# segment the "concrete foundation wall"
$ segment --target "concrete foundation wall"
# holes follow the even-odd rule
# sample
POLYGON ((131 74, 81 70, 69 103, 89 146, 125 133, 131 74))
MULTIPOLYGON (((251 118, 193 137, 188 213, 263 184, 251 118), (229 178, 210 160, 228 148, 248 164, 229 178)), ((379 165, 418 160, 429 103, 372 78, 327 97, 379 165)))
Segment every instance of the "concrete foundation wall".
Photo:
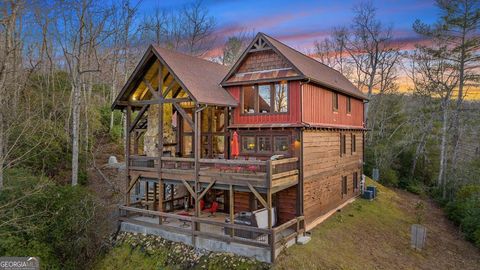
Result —
MULTIPOLYGON (((271 254, 270 249, 257 247, 236 243, 229 243, 212 239, 208 239, 197 236, 195 238, 195 247, 198 248, 216 252, 224 252, 237 254, 243 256, 254 258, 260 261, 270 263, 271 261, 271 254)), ((192 246, 192 236, 168 231, 158 228, 154 228, 125 222, 121 222, 121 231, 136 233, 155 235, 159 236, 170 241, 179 242, 192 246)), ((289 243, 291 246, 294 242, 293 243, 289 243)))

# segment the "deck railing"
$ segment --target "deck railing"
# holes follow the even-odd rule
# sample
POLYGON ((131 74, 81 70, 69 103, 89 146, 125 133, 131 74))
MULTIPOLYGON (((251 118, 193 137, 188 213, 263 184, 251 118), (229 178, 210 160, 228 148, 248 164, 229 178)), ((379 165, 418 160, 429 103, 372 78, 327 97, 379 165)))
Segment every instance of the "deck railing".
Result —
POLYGON ((304 219, 302 215, 271 229, 266 229, 243 225, 220 222, 207 218, 188 216, 149 210, 121 205, 119 208, 119 221, 121 221, 143 226, 163 229, 168 231, 192 236, 192 244, 195 245, 195 237, 200 237, 209 239, 213 239, 229 243, 237 243, 257 247, 269 249, 272 255, 271 261, 273 262, 276 256, 285 246, 287 242, 297 237, 305 232, 303 223, 304 219), (154 217, 158 218, 158 223, 135 219, 135 215, 154 217), (211 230, 204 230, 202 225, 219 227, 221 233, 216 233, 211 230), (172 220, 178 220, 186 226, 174 226, 172 220), (164 221, 171 220, 168 222, 164 221))
MULTIPOLYGON (((199 173, 200 182, 204 182, 208 183, 215 179, 220 184, 246 185, 248 183, 255 187, 270 188, 281 186, 298 181, 298 158, 294 157, 277 160, 250 160, 228 159, 199 159, 200 168, 199 173)), ((195 180, 195 171, 194 169, 195 159, 191 158, 171 157, 162 157, 161 159, 157 157, 135 156, 130 156, 129 170, 141 174, 145 177, 156 178, 160 165, 163 178, 167 179, 191 181, 195 180)))

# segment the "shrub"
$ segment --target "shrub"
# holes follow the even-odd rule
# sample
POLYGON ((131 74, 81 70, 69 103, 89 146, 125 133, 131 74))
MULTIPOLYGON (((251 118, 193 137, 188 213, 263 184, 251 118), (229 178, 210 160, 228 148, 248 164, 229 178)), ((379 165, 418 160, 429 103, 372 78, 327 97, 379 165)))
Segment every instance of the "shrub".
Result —
POLYGON ((380 173, 380 182, 381 182, 386 185, 393 186, 397 186, 399 182, 398 175, 396 171, 392 169, 388 168, 387 169, 381 170, 380 173))
POLYGON ((456 193, 455 199, 447 204, 445 209, 449 218, 459 226, 465 234, 466 238, 480 247, 480 185, 476 184, 462 186, 456 193))
POLYGON ((92 195, 83 187, 62 186, 56 185, 46 177, 34 176, 23 170, 8 170, 5 176, 5 189, 0 192, 0 217, 5 223, 0 229, 0 253, 9 256, 40 256, 42 266, 49 269, 79 269, 88 268, 94 258, 102 247, 102 236, 106 234, 107 227, 102 208, 92 195))

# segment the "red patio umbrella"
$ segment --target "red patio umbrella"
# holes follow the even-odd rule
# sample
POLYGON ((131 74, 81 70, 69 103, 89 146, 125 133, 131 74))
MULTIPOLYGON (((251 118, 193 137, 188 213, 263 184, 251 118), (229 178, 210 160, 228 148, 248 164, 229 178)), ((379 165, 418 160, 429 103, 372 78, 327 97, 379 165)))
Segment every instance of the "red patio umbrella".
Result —
POLYGON ((235 159, 239 154, 239 148, 238 135, 236 131, 233 133, 233 137, 231 143, 231 154, 235 159))

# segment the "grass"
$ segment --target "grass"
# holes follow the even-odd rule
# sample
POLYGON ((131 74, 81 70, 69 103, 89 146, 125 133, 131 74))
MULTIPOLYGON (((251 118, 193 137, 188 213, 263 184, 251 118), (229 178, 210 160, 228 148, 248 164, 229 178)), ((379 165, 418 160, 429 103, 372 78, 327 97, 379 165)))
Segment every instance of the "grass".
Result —
MULTIPOLYGON (((462 239, 451 235, 455 232, 445 233, 445 227, 449 227, 449 222, 443 223, 444 218, 442 213, 434 206, 429 204, 430 223, 424 224, 427 228, 427 248, 421 252, 417 252, 410 249, 410 226, 415 223, 416 217, 414 207, 421 198, 403 191, 395 191, 375 183, 379 191, 377 199, 370 201, 358 199, 335 214, 311 231, 311 241, 306 245, 296 245, 288 249, 277 261, 274 267, 276 269, 416 269, 441 269, 454 268, 455 260, 463 264, 461 269, 474 269, 480 262, 480 257, 478 251, 462 239), (439 212, 440 217, 431 215, 439 212), (458 252, 464 248, 467 252, 458 252), (442 239, 441 235, 447 237, 442 239), (453 243, 453 247, 448 246, 453 243)), ((372 185, 373 181, 368 179, 367 185, 372 185)))

